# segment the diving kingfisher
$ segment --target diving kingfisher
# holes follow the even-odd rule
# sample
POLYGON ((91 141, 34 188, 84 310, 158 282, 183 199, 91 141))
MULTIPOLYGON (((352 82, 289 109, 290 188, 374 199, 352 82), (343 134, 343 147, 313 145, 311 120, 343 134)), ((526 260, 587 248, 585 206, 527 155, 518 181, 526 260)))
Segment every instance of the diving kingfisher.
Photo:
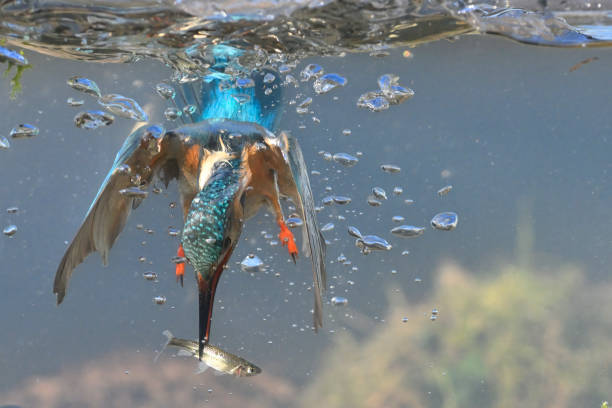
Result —
MULTIPOLYGON (((281 104, 280 78, 269 70, 254 71, 249 78, 251 86, 239 87, 222 71, 229 63, 228 53, 241 52, 231 47, 217 46, 215 55, 216 73, 194 83, 182 84, 178 104, 197 108, 183 115, 184 126, 168 131, 157 125, 144 125, 130 134, 117 154, 114 162, 89 209, 79 230, 62 258, 56 273, 53 292, 57 295, 58 305, 63 301, 72 271, 92 252, 99 252, 105 265, 112 245, 123 228, 131 211, 140 204, 149 185, 157 179, 168 185, 173 178, 178 180, 184 220, 181 242, 177 252, 179 259, 184 257, 195 269, 199 298, 199 358, 209 340, 215 291, 222 273, 239 239, 244 222, 265 205, 273 214, 280 229, 279 238, 295 263, 298 253, 294 237, 285 222, 280 200, 289 197, 303 218, 302 251, 312 260, 314 303, 314 330, 322 326, 322 295, 326 285, 325 262, 325 243, 318 225, 306 166, 297 140, 284 132, 275 135, 281 104), (274 75, 274 81, 261 81, 265 75, 274 75)), ((176 279, 183 283, 184 263, 179 261, 176 266, 176 279)))

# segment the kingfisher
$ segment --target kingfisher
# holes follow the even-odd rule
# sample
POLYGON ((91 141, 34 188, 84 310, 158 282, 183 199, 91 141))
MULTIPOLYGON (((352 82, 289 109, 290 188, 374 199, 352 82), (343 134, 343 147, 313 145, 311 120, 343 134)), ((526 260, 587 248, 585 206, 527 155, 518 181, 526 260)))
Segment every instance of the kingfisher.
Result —
POLYGON ((194 267, 199 298, 199 356, 201 360, 203 348, 209 342, 215 292, 221 276, 239 239, 245 221, 255 215, 263 205, 273 214, 280 230, 279 239, 295 263, 299 254, 293 234, 286 224, 280 199, 290 199, 303 219, 302 236, 302 252, 312 260, 314 303, 313 326, 315 331, 322 326, 322 297, 326 284, 325 261, 325 243, 316 218, 313 196, 302 152, 297 140, 285 132, 275 134, 281 106, 280 78, 270 70, 255 71, 240 84, 221 72, 231 59, 226 56, 236 49, 219 47, 217 55, 217 72, 194 83, 183 84, 180 89, 180 100, 173 103, 193 109, 184 109, 183 126, 168 131, 159 125, 144 125, 132 132, 124 142, 73 240, 67 249, 57 269, 53 290, 57 297, 58 306, 63 301, 72 272, 91 252, 99 252, 105 266, 108 262, 108 253, 127 221, 129 215, 144 199, 151 184, 159 180, 166 185, 174 179, 178 181, 184 224, 175 270, 177 279, 182 285, 186 261, 194 267))

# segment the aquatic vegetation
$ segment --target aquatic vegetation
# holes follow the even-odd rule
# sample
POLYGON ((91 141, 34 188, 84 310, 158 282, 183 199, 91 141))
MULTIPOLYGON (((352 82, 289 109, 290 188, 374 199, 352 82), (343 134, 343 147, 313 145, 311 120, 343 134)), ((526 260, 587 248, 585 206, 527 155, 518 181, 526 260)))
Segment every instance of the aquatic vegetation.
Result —
POLYGON ((8 77, 13 67, 16 67, 15 73, 10 80, 11 91, 10 96, 11 99, 15 99, 22 89, 21 79, 24 71, 32 67, 24 56, 23 51, 16 51, 3 47, 5 41, 0 38, 0 63, 7 62, 7 68, 4 72, 3 76, 8 77))
POLYGON ((377 330, 365 338, 345 333, 337 335, 335 343, 321 360, 321 368, 301 399, 300 406, 307 407, 317 404, 328 407, 445 407, 486 406, 491 407, 550 406, 552 400, 555 407, 593 406, 604 399, 609 391, 610 379, 599 372, 612 364, 612 350, 609 346, 609 335, 612 331, 612 317, 599 314, 597 319, 577 320, 578 304, 591 303, 603 309, 612 308, 612 299, 608 294, 612 287, 593 286, 582 279, 582 272, 571 266, 561 266, 551 270, 523 269, 511 264, 500 265, 497 270, 474 274, 453 263, 443 265, 438 272, 434 291, 425 303, 411 303, 395 292, 389 295, 389 310, 384 325, 377 325, 377 330), (438 304, 435 309, 427 308, 432 298, 438 304), (422 315, 429 309, 429 318, 422 315))

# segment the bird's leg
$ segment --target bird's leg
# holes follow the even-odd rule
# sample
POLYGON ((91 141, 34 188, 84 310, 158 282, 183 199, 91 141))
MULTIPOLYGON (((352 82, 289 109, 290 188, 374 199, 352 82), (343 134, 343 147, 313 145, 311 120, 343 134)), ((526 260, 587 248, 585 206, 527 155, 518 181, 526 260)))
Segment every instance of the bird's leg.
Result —
MULTIPOLYGON (((184 261, 180 262, 176 262, 176 269, 175 271, 177 282, 181 281, 180 282, 181 286, 183 286, 184 275, 185 265, 184 261)), ((183 249, 182 244, 180 244, 177 252, 177 256, 183 258, 185 258, 185 254, 183 249)))
POLYGON ((269 202, 271 203, 275 213, 277 222, 280 228, 279 239, 282 245, 286 246, 295 264, 298 255, 298 251, 293 234, 289 229, 285 222, 280 202, 280 197, 275 173, 274 184, 273 194, 269 195, 268 198, 269 202))

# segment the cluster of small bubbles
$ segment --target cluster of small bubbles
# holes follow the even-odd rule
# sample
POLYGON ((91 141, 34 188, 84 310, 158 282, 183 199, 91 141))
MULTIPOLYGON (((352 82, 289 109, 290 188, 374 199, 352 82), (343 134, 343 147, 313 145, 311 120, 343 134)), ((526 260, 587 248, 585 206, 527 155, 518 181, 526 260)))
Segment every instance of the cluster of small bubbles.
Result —
POLYGON ((115 115, 137 121, 148 121, 148 116, 134 99, 117 94, 109 94, 103 96, 98 99, 98 103, 115 115))
POLYGON ((452 212, 444 212, 436 215, 432 218, 431 223, 432 227, 439 230, 449 231, 455 229, 457 225, 458 221, 458 217, 456 213, 452 212))
POLYGON ((195 105, 189 104, 190 105, 186 105, 182 110, 185 115, 192 115, 196 113, 197 109, 197 108, 195 105))
POLYGON ((82 106, 84 104, 84 100, 80 99, 76 99, 72 97, 69 97, 66 102, 67 102, 68 105, 74 107, 82 106))
POLYGON ((354 226, 348 226, 348 232, 350 236, 356 237, 355 245, 361 249, 363 254, 367 254, 373 250, 383 250, 387 251, 392 249, 392 246, 384 239, 378 236, 374 235, 362 235, 360 231, 354 226))
POLYGON ((410 98, 414 95, 414 91, 408 88, 405 88, 399 85, 399 76, 391 74, 387 74, 381 76, 378 81, 379 88, 387 100, 392 104, 399 104, 410 98))
POLYGON ((391 104, 399 104, 414 96, 414 91, 398 84, 399 77, 392 74, 381 75, 378 80, 379 90, 366 92, 360 96, 357 102, 358 107, 366 108, 372 111, 377 112, 385 110, 389 108, 391 104))
POLYGON ((113 174, 116 175, 129 176, 131 173, 131 167, 127 164, 120 164, 113 170, 113 174))
POLYGON ((5 136, 1 135, 0 136, 0 149, 9 149, 10 147, 10 143, 8 139, 5 136))
POLYGON ((335 306, 344 306, 348 304, 348 299, 343 297, 337 296, 335 296, 331 298, 331 304, 335 306))
POLYGON ((385 191, 383 188, 379 187, 374 187, 372 190, 372 194, 378 199, 383 200, 387 200, 387 196, 385 191))
POLYGON ((12 138, 16 139, 21 138, 27 138, 36 136, 39 134, 39 130, 36 126, 29 124, 21 124, 12 128, 9 134, 12 138))
POLYGON ((385 97, 381 95, 377 92, 368 92, 361 95, 357 102, 357 106, 362 108, 366 108, 373 112, 377 112, 382 111, 388 109, 390 105, 388 101, 385 97))
POLYGON ((251 78, 246 77, 244 78, 237 78, 235 83, 237 88, 241 89, 245 89, 254 87, 255 83, 253 79, 251 78))
POLYGON ((333 155, 332 158, 334 161, 346 167, 351 167, 355 165, 359 160, 359 159, 347 153, 343 153, 341 152, 333 155))
POLYGON ((138 187, 129 187, 119 190, 119 194, 126 197, 133 198, 138 198, 143 199, 147 197, 149 193, 145 190, 143 190, 138 187))
POLYGON ((246 272, 259 272, 264 265, 264 263, 257 255, 253 254, 248 254, 243 260, 240 265, 242 270, 246 272))
POLYGON ((95 110, 91 110, 87 111, 79 112, 74 118, 75 127, 91 130, 98 128, 98 127, 111 125, 115 119, 112 114, 101 111, 95 110))
POLYGON ((333 230, 335 227, 335 226, 332 222, 325 224, 322 228, 321 226, 321 231, 325 232, 333 230))
POLYGON ((157 277, 158 278, 156 273, 151 271, 148 271, 143 273, 143 278, 148 281, 157 281, 157 277))
POLYGON ((395 188, 394 186, 393 193, 396 195, 401 195, 403 192, 403 188, 402 188, 398 186, 396 186, 395 188))
POLYGON ((176 208, 176 202, 170 202, 169 204, 169 208, 174 209, 172 208, 176 208))
POLYGON ((166 297, 164 296, 156 296, 153 298, 153 302, 158 305, 162 305, 166 303, 166 297))
POLYGON ((84 77, 77 76, 73 76, 67 80, 67 84, 74 89, 78 91, 83 92, 92 96, 96 97, 100 97, 101 93, 99 87, 94 81, 84 77))
POLYGON ((336 204, 341 205, 345 205, 350 203, 351 202, 351 198, 346 196, 333 195, 333 202, 336 204))
POLYGON ((430 320, 433 321, 437 320, 439 313, 437 309, 435 308, 434 308, 431 313, 430 320))
POLYGON ((343 135, 348 136, 352 134, 352 133, 351 129, 343 129, 342 132, 343 135))
POLYGON ((276 78, 274 74, 270 73, 266 73, 263 79, 263 82, 267 84, 270 83, 274 82, 276 78))
POLYGON ((402 256, 406 256, 410 254, 410 251, 409 250, 405 250, 401 252, 402 256))
POLYGON ((309 64, 300 72, 300 76, 302 81, 307 81, 314 78, 318 78, 323 75, 324 71, 324 70, 320 65, 316 64, 309 64))
POLYGON ((11 207, 8 207, 6 210, 7 213, 12 214, 16 214, 19 210, 19 208, 15 206, 11 207))
POLYGON ((346 78, 334 73, 330 73, 321 76, 314 81, 313 86, 314 91, 318 94, 324 94, 329 92, 336 88, 345 86, 347 82, 346 78))
POLYGON ((417 237, 423 235, 425 228, 421 227, 418 227, 410 225, 402 225, 392 229, 391 232, 393 234, 400 237, 409 238, 417 237))
POLYGON ((170 121, 173 121, 177 119, 181 116, 182 116, 182 111, 179 109, 175 107, 169 107, 165 109, 164 114, 165 118, 170 121))
POLYGON ((176 228, 172 227, 168 227, 168 235, 172 237, 176 237, 177 236, 180 234, 180 230, 176 228))
POLYGON ((402 222, 406 219, 402 216, 397 215, 392 217, 392 221, 398 223, 402 222))
POLYGON ((299 84, 297 80, 293 75, 289 74, 287 74, 283 83, 283 85, 287 86, 291 84, 293 84, 295 88, 299 88, 299 84))
POLYGON ((311 97, 307 97, 298 104, 297 104, 296 108, 296 112, 299 114, 307 114, 309 111, 309 107, 312 103, 313 101, 311 97))
POLYGON ((174 99, 176 94, 174 87, 168 84, 164 83, 158 83, 155 89, 158 95, 167 100, 170 99, 174 99))
POLYGON ((347 231, 349 235, 355 238, 361 238, 361 236, 362 236, 360 232, 357 228, 353 226, 349 226, 347 231))
POLYGON ((286 224, 289 228, 293 228, 300 227, 303 225, 303 220, 297 216, 296 216, 293 215, 286 219, 286 224))
POLYGON ((452 189, 453 187, 452 185, 448 185, 444 187, 437 191, 438 196, 443 196, 447 195, 452 189))
POLYGON ((337 261, 337 262, 342 263, 346 262, 347 260, 346 256, 342 253, 338 256, 337 261))
POLYGON ((10 237, 16 234, 17 230, 18 230, 16 225, 7 225, 3 230, 3 234, 10 237))
POLYGON ((421 283, 422 281, 422 279, 417 277, 415 279, 414 277, 414 282, 417 283, 421 283))
POLYGON ((404 202, 405 204, 410 205, 414 204, 414 200, 410 199, 405 199, 404 202))
POLYGON ((160 194, 162 193, 162 189, 159 187, 154 187, 152 190, 152 192, 156 194, 160 194))
POLYGON ((146 262, 146 260, 147 260, 145 256, 140 256, 139 258, 138 256, 138 261, 142 263, 146 262))
POLYGON ((367 199, 367 202, 370 206, 377 207, 382 205, 382 202, 372 195, 369 195, 367 199))

